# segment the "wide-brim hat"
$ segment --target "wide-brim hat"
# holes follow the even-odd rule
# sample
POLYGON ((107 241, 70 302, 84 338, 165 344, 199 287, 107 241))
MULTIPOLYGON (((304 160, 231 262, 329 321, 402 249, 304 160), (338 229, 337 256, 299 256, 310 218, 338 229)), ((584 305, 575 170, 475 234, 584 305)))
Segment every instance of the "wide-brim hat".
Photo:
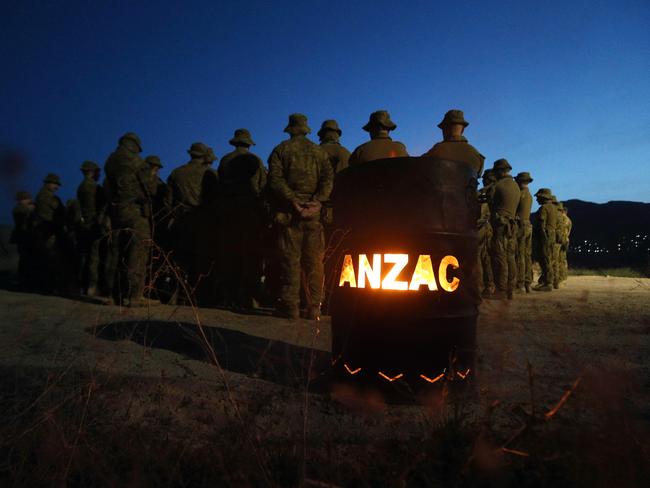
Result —
POLYGON ((192 156, 199 157, 205 156, 206 155, 208 151, 208 146, 205 144, 200 142, 196 142, 192 144, 190 148, 187 152, 192 156))
POLYGON ((517 181, 530 183, 530 182, 534 181, 529 172, 521 172, 516 175, 515 180, 517 181))
POLYGON ((535 194, 536 197, 538 197, 550 200, 552 199, 552 193, 550 189, 548 188, 540 188, 535 194))
POLYGON ((255 145, 250 133, 247 129, 242 128, 234 131, 234 136, 229 140, 229 144, 236 146, 241 144, 250 145, 248 146, 255 145))
POLYGON ((510 170, 513 168, 512 167, 505 157, 500 159, 496 160, 493 165, 493 171, 495 171, 505 169, 510 170))
POLYGON ((96 162, 90 161, 85 161, 81 164, 80 169, 82 171, 95 171, 100 169, 96 162))
POLYGON ((153 166, 160 168, 164 168, 159 157, 155 155, 148 155, 144 160, 148 165, 153 166))
POLYGON ((363 130, 369 132, 372 127, 379 126, 390 131, 396 129, 397 125, 391 120, 389 112, 385 110, 381 110, 373 112, 370 116, 368 123, 362 127, 363 130))
POLYGON ((32 199, 32 195, 29 192, 25 191, 18 191, 16 194, 16 198, 15 198, 17 201, 22 200, 30 200, 32 199))
POLYGON ((305 115, 298 113, 294 113, 289 116, 289 120, 288 124, 283 131, 292 134, 297 133, 301 133, 308 134, 312 132, 307 122, 307 118, 305 115))
POLYGON ((320 129, 317 134, 321 138, 326 131, 332 131, 337 132, 340 137, 342 135, 342 131, 339 127, 337 121, 332 119, 328 119, 323 122, 320 129))
POLYGON ((51 183, 56 184, 60 186, 62 185, 60 177, 57 174, 51 173, 47 175, 43 181, 45 183, 51 183))
POLYGON ((466 127, 470 124, 465 120, 463 110, 453 109, 448 111, 447 111, 443 119, 437 126, 442 129, 445 126, 451 124, 460 124, 466 127))
POLYGON ((140 139, 136 134, 132 132, 129 132, 120 137, 119 142, 120 144, 126 140, 130 140, 136 143, 141 152, 142 150, 142 144, 140 139))

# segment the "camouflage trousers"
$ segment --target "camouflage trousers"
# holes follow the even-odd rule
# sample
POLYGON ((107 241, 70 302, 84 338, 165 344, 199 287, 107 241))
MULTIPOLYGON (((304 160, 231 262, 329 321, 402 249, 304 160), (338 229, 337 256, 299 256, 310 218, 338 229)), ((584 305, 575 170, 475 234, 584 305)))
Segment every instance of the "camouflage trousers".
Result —
POLYGON ((479 240, 478 251, 477 270, 478 288, 480 292, 487 291, 492 292, 494 289, 494 280, 492 262, 490 255, 491 241, 493 237, 493 231, 490 223, 488 221, 479 228, 479 240))
POLYGON ((323 228, 320 222, 316 220, 293 221, 289 226, 281 226, 278 230, 278 248, 280 256, 280 300, 283 306, 294 308, 299 306, 301 280, 305 283, 305 295, 310 306, 319 306, 322 298, 324 273, 323 265, 324 249, 324 239, 323 228))
POLYGON ((497 216, 491 220, 493 231, 492 247, 496 289, 503 292, 511 292, 514 290, 517 278, 516 259, 516 222, 512 219, 502 216, 497 216))
POLYGON ((151 239, 151 230, 149 220, 143 216, 139 210, 127 208, 114 211, 111 215, 111 221, 113 226, 112 239, 112 252, 116 254, 117 270, 113 286, 113 296, 119 299, 126 297, 137 300, 143 296, 145 282, 147 260, 151 239), (122 288, 126 284, 126 291, 122 288))
POLYGON ((516 288, 520 289, 527 285, 529 286, 532 282, 532 225, 527 222, 518 222, 517 249, 517 279, 516 288))
POLYGON ((91 228, 81 229, 79 236, 78 246, 79 258, 79 271, 80 273, 79 280, 83 288, 92 288, 97 286, 98 282, 100 259, 99 251, 100 249, 101 234, 95 229, 91 228))
POLYGON ((536 245, 537 255, 541 269, 541 273, 538 282, 541 285, 553 285, 554 277, 553 261, 554 245, 554 241, 547 240, 544 236, 540 236, 539 242, 536 245))
POLYGON ((552 263, 553 269, 553 286, 558 288, 560 280, 560 264, 561 244, 556 241, 553 245, 552 263))
POLYGON ((567 247, 562 243, 559 256, 559 282, 566 281, 568 277, 568 268, 567 251, 567 247))

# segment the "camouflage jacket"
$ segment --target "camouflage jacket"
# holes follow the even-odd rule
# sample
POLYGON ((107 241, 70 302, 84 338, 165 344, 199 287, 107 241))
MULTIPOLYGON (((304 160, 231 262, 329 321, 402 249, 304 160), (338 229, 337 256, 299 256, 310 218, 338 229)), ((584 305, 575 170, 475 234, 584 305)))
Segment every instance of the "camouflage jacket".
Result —
POLYGON ((319 146, 304 136, 296 136, 276 146, 269 157, 269 188, 286 209, 293 200, 305 201, 314 200, 322 202, 328 200, 333 186, 333 173, 328 154, 319 146))
POLYGON ((123 146, 119 146, 108 158, 104 166, 105 178, 104 188, 108 204, 114 209, 134 208, 139 210, 143 216, 149 216, 150 206, 150 195, 153 189, 154 182, 150 175, 149 168, 140 157, 123 146))
POLYGON ((35 222, 37 226, 44 224, 51 226, 56 229, 61 229, 65 226, 66 214, 65 208, 59 197, 53 192, 44 186, 37 195, 35 201, 35 208, 34 212, 35 222))
POLYGON ((218 170, 220 191, 220 196, 227 197, 231 196, 246 197, 260 197, 266 185, 267 177, 267 172, 260 158, 254 154, 243 148, 236 148, 235 150, 222 157, 218 170))
POLYGON ((493 186, 493 191, 491 201, 491 210, 493 216, 500 216, 510 218, 514 218, 515 217, 520 200, 520 190, 518 185, 511 176, 506 176, 497 181, 493 186))
POLYGON ((408 157, 409 155, 404 144, 397 141, 393 141, 390 137, 386 136, 373 139, 359 146, 354 150, 349 159, 349 165, 352 166, 356 164, 379 159, 399 157, 408 157))
POLYGON ((556 243, 557 210, 551 202, 546 202, 540 207, 537 219, 536 220, 536 230, 535 235, 545 243, 556 243))
POLYGON ((12 215, 14 223, 14 227, 11 234, 10 242, 21 246, 27 243, 31 229, 31 219, 34 208, 28 205, 17 204, 12 211, 12 215))
POLYGON ((516 214, 519 221, 525 224, 530 224, 530 215, 533 202, 532 195, 527 187, 520 190, 520 200, 518 205, 516 214))
POLYGON ((92 178, 87 177, 82 181, 77 190, 77 199, 80 205, 83 224, 86 227, 96 225, 99 221, 105 209, 105 199, 103 187, 92 178))
POLYGON ((322 141, 321 146, 328 154, 329 158, 334 174, 335 174, 348 167, 350 156, 351 156, 349 151, 339 143, 334 141, 322 141))
POLYGON ((478 150, 468 143, 467 139, 462 136, 461 136, 442 141, 436 144, 426 153, 422 156, 445 160, 466 162, 472 167, 479 177, 481 176, 485 158, 478 150))
POLYGON ((201 160, 193 159, 187 163, 173 170, 167 180, 167 187, 166 204, 173 212, 182 214, 201 205, 204 181, 204 177, 208 167, 201 160))

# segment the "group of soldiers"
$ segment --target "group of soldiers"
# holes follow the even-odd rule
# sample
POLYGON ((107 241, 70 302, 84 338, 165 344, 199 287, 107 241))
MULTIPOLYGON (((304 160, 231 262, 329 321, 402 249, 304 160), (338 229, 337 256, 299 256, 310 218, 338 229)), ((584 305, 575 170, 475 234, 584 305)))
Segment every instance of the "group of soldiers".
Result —
MULTIPOLYGON (((325 236, 332 221, 332 210, 328 203, 336 174, 345 168, 378 159, 409 156, 405 145, 389 137, 397 127, 385 109, 372 113, 363 128, 371 138, 351 153, 339 143, 342 131, 335 120, 325 120, 317 134, 321 144, 310 141, 307 116, 292 113, 284 130, 290 137, 274 148, 268 160, 268 170, 250 148, 255 144, 248 129, 237 129, 229 142, 235 150, 223 156, 216 171, 211 165, 218 159, 211 147, 198 141, 188 149, 189 161, 172 171, 166 183, 158 177, 163 162, 155 154, 142 158, 142 143, 135 133, 124 134, 104 164, 104 181, 100 184, 102 168, 93 161, 85 161, 80 168, 83 177, 75 198, 64 204, 56 194, 62 183, 56 174, 47 175, 35 200, 25 191, 17 192, 13 238, 20 255, 18 277, 23 286, 51 292, 79 291, 90 296, 101 296, 130 307, 142 306, 161 300, 169 303, 211 305, 250 309, 265 301, 281 316, 294 319, 302 315, 309 319, 319 319, 323 297, 325 236)), ((510 298, 516 289, 530 290, 532 279, 531 253, 533 240, 542 271, 538 290, 550 290, 566 277, 566 243, 561 206, 546 188, 535 193, 542 207, 535 230, 530 225, 531 197, 527 187, 532 180, 527 172, 512 178, 508 161, 501 159, 483 173, 484 158, 462 135, 468 124, 461 110, 448 110, 439 126, 444 138, 424 156, 468 163, 485 184, 479 195, 482 211, 478 224, 480 237, 480 285, 484 296, 510 298)))

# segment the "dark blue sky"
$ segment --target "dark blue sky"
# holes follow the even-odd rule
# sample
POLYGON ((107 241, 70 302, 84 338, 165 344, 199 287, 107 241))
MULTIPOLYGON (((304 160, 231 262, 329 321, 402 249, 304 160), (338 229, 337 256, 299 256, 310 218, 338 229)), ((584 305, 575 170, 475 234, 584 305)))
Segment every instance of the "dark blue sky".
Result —
POLYGON ((80 180, 79 163, 88 158, 103 163, 122 133, 133 130, 143 138, 144 154, 159 154, 165 165, 163 175, 187 160, 186 150, 194 140, 209 143, 220 157, 232 148, 226 143, 236 127, 249 127, 258 145, 254 149, 265 161, 272 147, 281 141, 289 112, 305 112, 315 133, 324 118, 336 118, 344 131, 342 141, 350 150, 368 138, 361 128, 371 111, 387 108, 398 125, 393 137, 404 142, 412 155, 422 154, 441 137, 436 126, 447 108, 462 108, 470 122, 466 137, 485 155, 489 164, 501 157, 509 158, 515 171, 529 170, 536 179, 532 187, 550 186, 561 199, 578 198, 599 202, 614 200, 650 201, 650 3, 646 0, 546 2, 427 1, 179 2, 40 2, 13 0, 2 2, 0 21, 0 145, 21 149, 27 156, 27 167, 14 178, 3 177, 0 223, 9 221, 13 192, 21 187, 36 193, 46 172, 58 172, 64 180, 61 197, 71 198, 80 180))

